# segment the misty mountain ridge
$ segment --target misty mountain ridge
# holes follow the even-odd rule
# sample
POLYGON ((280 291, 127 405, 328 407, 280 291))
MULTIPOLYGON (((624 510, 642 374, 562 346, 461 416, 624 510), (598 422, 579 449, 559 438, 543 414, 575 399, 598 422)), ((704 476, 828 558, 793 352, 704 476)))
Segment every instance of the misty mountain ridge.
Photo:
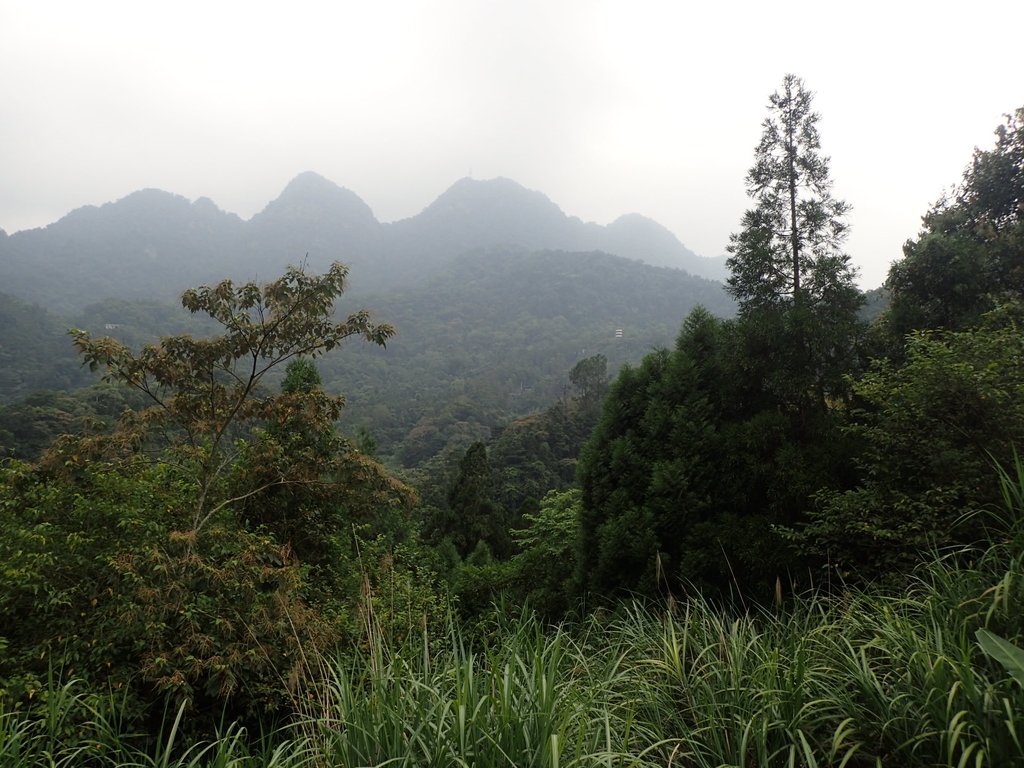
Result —
POLYGON ((135 348, 165 333, 205 332, 176 302, 183 289, 225 278, 271 280, 307 254, 310 268, 320 272, 334 259, 351 266, 351 289, 340 304, 342 313, 363 305, 399 330, 386 349, 357 344, 317 361, 326 387, 347 394, 346 427, 370 429, 384 454, 408 466, 435 455, 461 450, 508 419, 548 405, 564 395, 568 372, 582 356, 604 353, 612 370, 672 341, 684 317, 698 303, 723 316, 735 310, 722 284, 680 270, 641 262, 693 258, 671 232, 645 217, 631 213, 604 227, 565 215, 552 201, 509 180, 460 180, 415 217, 382 224, 359 196, 313 173, 304 173, 292 180, 278 197, 248 221, 220 209, 207 197, 194 200, 155 189, 141 190, 110 204, 80 208, 45 228, 0 238, 0 284, 5 292, 8 337, 0 347, 11 373, 0 377, 0 403, 12 401, 39 387, 73 388, 89 380, 63 330, 69 325, 117 338, 135 348))
POLYGON ((724 258, 703 258, 686 249, 670 231, 647 218, 632 213, 604 226, 570 217, 544 195, 504 178, 488 180, 460 179, 415 217, 382 224, 359 195, 309 171, 294 178, 276 199, 247 221, 218 207, 206 196, 192 202, 179 195, 155 189, 139 190, 115 202, 79 208, 46 227, 0 237, 0 282, 9 293, 53 307, 76 309, 107 297, 173 300, 186 288, 230 276, 235 280, 270 279, 308 255, 309 267, 319 271, 337 259, 351 267, 351 286, 357 291, 384 291, 418 284, 435 274, 455 257, 470 250, 500 247, 604 252, 715 279, 725 276, 724 258))

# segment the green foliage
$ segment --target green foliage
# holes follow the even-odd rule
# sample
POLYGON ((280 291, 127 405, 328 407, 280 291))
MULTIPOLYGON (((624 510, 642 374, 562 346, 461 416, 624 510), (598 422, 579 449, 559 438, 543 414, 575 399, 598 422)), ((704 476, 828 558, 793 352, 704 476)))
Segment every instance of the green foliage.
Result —
POLYGON ((974 633, 981 648, 986 655, 1000 663, 1013 678, 1024 687, 1024 652, 1019 647, 984 629, 979 629, 974 633))
POLYGON ((636 369, 626 365, 612 385, 602 419, 581 455, 578 471, 582 493, 583 513, 581 519, 579 567, 581 585, 600 594, 608 594, 618 586, 650 592, 655 586, 653 569, 658 543, 650 514, 645 509, 649 465, 653 459, 651 452, 665 445, 663 441, 636 428, 641 425, 657 426, 643 418, 654 389, 668 364, 668 354, 662 351, 648 355, 636 369))
POLYGON ((677 587, 678 570, 693 535, 715 513, 710 506, 712 469, 719 456, 718 415, 709 400, 715 396, 714 370, 722 361, 720 355, 725 325, 698 309, 687 318, 673 354, 664 349, 648 355, 637 369, 624 368, 612 386, 602 419, 581 456, 579 471, 583 508, 579 565, 581 586, 601 595, 623 589, 656 595, 660 573, 669 572, 669 588, 677 587))
POLYGON ((924 218, 924 232, 904 246, 904 259, 893 266, 886 284, 892 294, 892 306, 887 318, 888 331, 898 340, 914 329, 941 328, 957 331, 977 324, 982 314, 1007 301, 1019 301, 1024 294, 1024 147, 1024 108, 1019 108, 996 131, 996 146, 990 150, 976 149, 971 165, 965 170, 961 184, 951 199, 942 199, 924 218))
POLYGON ((607 362, 603 355, 595 355, 579 361, 572 369, 569 378, 576 392, 571 398, 562 398, 545 410, 516 420, 501 430, 491 444, 490 455, 496 478, 496 499, 508 510, 513 511, 512 524, 518 525, 524 513, 535 512, 544 496, 550 491, 564 491, 575 482, 577 459, 584 444, 600 418, 604 399, 608 391, 607 362))
POLYGON ((688 316, 673 352, 655 351, 635 370, 625 369, 613 386, 601 420, 580 460, 579 477, 583 492, 580 569, 581 585, 600 595, 625 588, 649 595, 667 589, 674 592, 694 580, 706 588, 766 593, 776 579, 798 580, 802 564, 787 550, 776 529, 804 518, 814 493, 825 484, 847 488, 849 445, 836 432, 837 413, 848 399, 849 385, 843 376, 855 370, 861 296, 853 281, 855 273, 841 247, 846 234, 846 204, 832 197, 827 157, 822 157, 812 98, 800 79, 787 74, 781 90, 772 95, 764 129, 746 185, 756 205, 744 214, 742 230, 732 237, 729 290, 739 303, 739 320, 725 324, 699 308, 688 316))
POLYGON ((747 184, 754 202, 730 248, 738 320, 719 320, 700 307, 689 313, 672 349, 657 348, 607 386, 607 371, 660 341, 680 305, 716 290, 598 254, 498 252, 465 256, 427 288, 396 299, 412 329, 401 367, 383 356, 393 330, 362 313, 331 319, 347 270, 336 263, 320 278, 294 268, 268 285, 222 283, 185 292, 184 308, 207 317, 212 337, 171 336, 144 346, 140 316, 115 339, 77 330, 74 343, 111 382, 75 396, 41 392, 0 409, 0 443, 27 459, 64 431, 35 467, 10 461, 0 471, 0 764, 171 763, 268 764, 989 765, 1022 765, 1024 466, 1014 449, 1024 438, 1024 386, 1019 303, 1024 287, 1021 265, 1024 110, 1007 119, 991 152, 978 151, 955 197, 936 206, 888 281, 894 304, 878 334, 914 330, 894 358, 877 360, 859 379, 859 296, 843 245, 847 206, 834 198, 808 91, 790 74, 774 96, 747 184), (389 456, 435 474, 420 511, 433 548, 422 547, 410 522, 415 495, 377 462, 371 424, 389 456), (237 723, 210 743, 216 722, 272 719, 304 713, 297 730, 277 731, 278 748, 254 758, 237 723), (535 619, 509 620, 508 605, 529 605, 547 620, 569 615, 580 597, 619 598, 621 608, 545 634, 535 619), (350 442, 335 430, 344 402, 324 389, 317 357, 332 388, 351 380, 365 411, 350 442), (354 335, 372 341, 345 370, 320 356, 354 335), (165 700, 174 721, 154 740, 121 735, 155 720, 165 700), (808 565, 828 578, 821 596, 799 596, 808 565), (628 592, 665 607, 656 615, 620 602, 628 592), (453 629, 452 608, 476 624, 470 640, 453 629), (990 466, 1014 463, 994 489, 990 466), (497 427, 559 395, 556 405, 497 427))
POLYGON ((322 387, 322 381, 316 365, 310 360, 299 358, 288 363, 284 379, 281 385, 282 392, 286 394, 309 393, 322 387))
POLYGON ((15 296, 0 292, 0 325, 4 330, 3 342, 0 346, 0 406, 22 398, 37 390, 46 389, 69 389, 87 384, 87 377, 78 367, 72 346, 68 343, 64 332, 66 325, 54 314, 38 306, 26 304, 15 296))
POLYGON ((802 79, 788 73, 783 80, 782 90, 772 94, 762 136, 746 180, 748 195, 758 203, 743 215, 743 230, 731 237, 729 267, 733 272, 727 283, 733 295, 740 301, 742 311, 772 307, 784 303, 813 306, 844 299, 851 293, 853 274, 848 257, 839 250, 848 230, 843 218, 850 206, 832 196, 827 157, 821 156, 817 123, 820 116, 812 111, 813 94, 805 89, 802 79))
POLYGON ((542 412, 517 419, 501 430, 490 446, 490 455, 495 474, 495 498, 507 509, 513 512, 512 521, 514 526, 525 511, 535 511, 541 498, 550 490, 563 490, 574 482, 577 455, 588 433, 576 428, 577 424, 570 406, 563 401, 542 412))
POLYGON ((132 717, 166 694, 193 706, 193 723, 205 723, 221 706, 238 715, 276 710, 288 701, 284 681, 300 664, 299 646, 322 647, 331 635, 328 625, 305 606, 300 568, 272 539, 217 520, 198 538, 176 530, 177 510, 188 501, 188 488, 163 466, 136 466, 132 472, 86 471, 75 483, 49 478, 19 466, 4 470, 1 508, 6 535, 1 545, 4 574, 0 611, 8 651, 0 668, 0 684, 9 700, 33 703, 51 671, 67 680, 81 679, 90 691, 125 690, 127 714, 132 717))
POLYGON ((503 559, 507 557, 510 549, 509 528, 506 511, 494 501, 494 479, 486 448, 482 442, 476 442, 468 448, 459 463, 457 476, 448 491, 446 508, 438 511, 434 519, 428 520, 427 533, 431 540, 437 542, 446 539, 453 543, 460 556, 466 557, 482 543, 495 555, 503 559))
POLYGON ((302 359, 289 363, 272 419, 263 429, 257 429, 250 440, 238 445, 234 466, 227 482, 236 517, 249 529, 270 533, 290 554, 311 569, 312 583, 318 586, 324 601, 352 574, 351 552, 354 528, 363 540, 385 536, 394 543, 409 538, 402 532, 409 524, 414 496, 410 489, 390 476, 378 462, 352 446, 336 432, 330 418, 340 401, 327 395, 319 385, 319 374, 313 362, 302 359))
POLYGON ((602 353, 581 360, 575 365, 570 373, 570 381, 579 394, 577 400, 581 409, 587 414, 597 414, 608 390, 608 381, 607 358, 602 353))
MULTIPOLYGON (((153 406, 125 419, 108 449, 133 452, 157 435, 178 462, 188 466, 197 488, 190 529, 197 532, 221 508, 263 488, 247 488, 237 496, 225 496, 223 479, 237 455, 234 440, 245 436, 245 422, 295 418, 295 399, 314 392, 283 392, 278 395, 260 394, 259 387, 270 370, 299 356, 317 357, 357 334, 382 346, 395 330, 389 325, 373 325, 366 310, 350 315, 344 323, 334 323, 331 317, 335 300, 344 289, 347 269, 337 262, 319 278, 292 267, 279 279, 261 286, 252 282, 236 287, 229 281, 184 292, 181 304, 192 313, 205 312, 223 328, 223 335, 200 339, 189 336, 166 337, 158 344, 146 346, 137 354, 111 337, 95 338, 85 331, 73 330, 75 343, 91 369, 102 368, 106 379, 124 383, 147 395, 153 406)), ((343 400, 329 397, 321 395, 308 404, 302 416, 313 421, 314 428, 326 428, 338 418, 343 400)), ((264 487, 295 481, 284 473, 268 479, 264 487)), ((290 471, 310 470, 305 464, 294 463, 290 471)))
POLYGON ((978 538, 979 512, 999 500, 986 481, 992 461, 1006 462, 1022 436, 1019 339, 1019 301, 1024 292, 1021 269, 1024 184, 1024 110, 1019 110, 998 129, 995 149, 977 151, 953 197, 941 200, 924 218, 924 231, 904 248, 905 258, 893 266, 886 284, 892 303, 876 328, 874 346, 889 357, 878 361, 854 386, 855 401, 847 433, 862 445, 857 461, 860 477, 856 487, 823 491, 811 525, 795 536, 805 552, 827 557, 845 580, 905 573, 924 550, 978 538))
MULTIPOLYGON (((131 299, 110 297, 89 305, 72 315, 68 315, 71 326, 89 331, 92 336, 111 336, 136 351, 147 344, 157 343, 162 336, 173 335, 207 336, 218 331, 218 323, 205 314, 193 314, 181 305, 179 294, 176 301, 164 302, 153 299, 131 299)), ((66 339, 66 326, 61 332, 66 339)))
MULTIPOLYGON (((436 479, 424 487, 426 536, 437 544, 439 556, 449 564, 439 566, 446 574, 462 616, 477 619, 489 613, 498 598, 525 601, 549 617, 563 616, 571 605, 578 540, 578 490, 566 490, 574 480, 576 456, 598 414, 593 408, 592 393, 561 401, 545 411, 513 422, 492 443, 490 454, 482 443, 473 444, 454 469, 434 471, 437 476, 452 475, 444 500, 439 499, 436 479), (472 535, 474 524, 478 531, 475 540, 472 535)), ((604 384, 603 361, 597 360, 592 384, 599 388, 604 384)))
POLYGON ((94 672, 103 675, 117 656, 110 642, 87 644, 74 642, 85 620, 92 617, 102 598, 114 595, 116 580, 105 565, 117 550, 115 542, 123 529, 142 524, 135 514, 122 514, 117 497, 136 497, 135 489, 113 478, 101 477, 103 492, 110 497, 109 503, 96 502, 89 493, 74 493, 74 489, 42 481, 27 466, 13 463, 1 468, 0 506, 5 534, 0 541, 0 566, 3 570, 0 604, 5 652, 0 658, 0 689, 11 698, 32 697, 45 686, 48 669, 68 670, 71 675, 94 672))
POLYGON ((157 738, 141 741, 119 715, 120 699, 83 693, 77 685, 48 685, 39 694, 48 703, 35 714, 0 709, 0 761, 11 768, 98 763, 104 765, 157 765, 174 768, 214 765, 318 766, 322 765, 631 766, 689 765, 697 768, 748 765, 963 767, 991 768, 1024 764, 1024 706, 1019 679, 1024 620, 1018 608, 1024 596, 1024 556, 1020 547, 1024 510, 1014 506, 1004 511, 1002 528, 991 544, 934 559, 921 567, 906 591, 852 590, 837 598, 819 594, 789 598, 773 608, 731 612, 695 594, 684 604, 656 611, 633 605, 614 614, 546 628, 531 616, 503 617, 476 643, 452 625, 437 634, 421 630, 396 639, 386 631, 367 630, 367 641, 355 655, 320 657, 313 673, 299 681, 300 718, 258 740, 234 724, 207 742, 188 737, 185 710, 170 708, 157 738))
POLYGON ((864 301, 854 282, 855 271, 841 247, 849 231, 844 219, 850 206, 832 196, 827 157, 820 155, 819 116, 812 111, 813 95, 795 75, 785 75, 782 90, 772 94, 762 137, 746 180, 748 194, 757 204, 743 215, 741 232, 731 235, 728 290, 739 301, 741 317, 766 341, 772 360, 772 376, 784 384, 775 388, 784 401, 801 409, 820 408, 826 399, 844 396, 843 374, 851 372, 853 341, 858 331, 857 311, 864 301))
POLYGON ((803 565, 784 544, 776 529, 803 519, 815 492, 823 486, 849 487, 849 444, 836 432, 837 415, 850 395, 845 375, 855 371, 860 323, 856 314, 862 302, 848 256, 840 250, 846 234, 846 204, 832 197, 827 158, 822 157, 811 95, 798 77, 786 75, 782 90, 772 95, 762 138, 747 178, 748 193, 757 204, 743 216, 743 229, 732 237, 729 290, 739 303, 739 320, 725 324, 699 309, 690 313, 672 352, 661 350, 647 356, 638 370, 625 369, 613 386, 601 420, 580 460, 579 477, 583 492, 580 585, 600 595, 623 590, 673 593, 695 580, 701 587, 766 595, 778 579, 799 580, 803 565))
POLYGON ((415 540, 406 533, 413 493, 372 459, 352 449, 333 429, 342 401, 319 388, 316 368, 307 360, 356 333, 380 344, 393 332, 359 312, 340 324, 330 320, 334 298, 343 289, 345 269, 339 265, 320 278, 295 269, 266 286, 222 284, 187 292, 182 302, 193 311, 204 310, 222 325, 224 334, 208 338, 168 337, 135 353, 116 340, 75 333, 86 360, 149 397, 149 409, 125 412, 113 433, 58 440, 35 469, 13 464, 0 481, 0 523, 9 534, 0 545, 5 577, 0 592, 0 623, 6 655, 0 663, 0 687, 8 699, 31 707, 48 669, 68 680, 80 678, 88 691, 124 690, 129 718, 152 711, 165 697, 188 708, 188 732, 209 731, 219 717, 276 717, 290 710, 308 659, 322 649, 356 641, 371 611, 380 625, 410 627, 431 611, 436 598, 428 572, 418 567, 415 540), (270 370, 291 360, 281 393, 270 393, 261 386, 270 370), (386 585, 391 601, 373 606, 367 594, 386 585), (363 577, 358 542, 374 575, 363 577))
POLYGON ((70 392, 39 390, 16 402, 0 407, 0 455, 27 461, 35 461, 61 436, 67 434, 85 435, 108 432, 125 410, 143 407, 144 403, 139 395, 123 386, 102 383, 70 392))
POLYGON ((494 644, 476 653, 456 631, 436 650, 423 643, 399 648, 379 647, 352 663, 330 664, 318 709, 311 712, 306 728, 326 762, 337 765, 447 765, 555 767, 574 764, 647 765, 644 748, 658 738, 632 716, 637 704, 620 694, 617 684, 623 676, 611 651, 579 644, 561 629, 546 635, 534 620, 511 623, 494 644))
MULTIPOLYGON (((678 737, 678 755, 694 765, 902 765, 907 766, 1018 765, 1024 758, 1018 735, 1024 710, 1009 673, 990 662, 973 640, 979 620, 972 610, 989 601, 983 574, 958 565, 936 561, 925 573, 935 581, 904 597, 856 592, 834 602, 819 598, 796 601, 792 608, 777 613, 733 618, 696 601, 658 625, 646 625, 639 615, 630 628, 641 654, 651 661, 635 678, 651 707, 637 715, 640 721, 658 720, 665 731, 678 737), (967 610, 954 608, 957 596, 945 591, 959 577, 966 581, 967 610)), ((1015 576, 1019 565, 1003 560, 1015 576)))
MULTIPOLYGON (((374 432, 381 456, 407 468, 422 466, 434 456, 460 455, 474 442, 488 440, 495 429, 520 417, 545 409, 566 396, 566 373, 582 360, 603 354, 611 372, 627 361, 636 362, 654 346, 672 343, 681 315, 700 302, 720 314, 730 314, 734 308, 720 284, 698 279, 677 270, 660 269, 601 253, 530 252, 504 249, 463 254, 424 287, 371 297, 373 304, 403 331, 382 351, 368 345, 348 350, 343 357, 327 356, 320 364, 327 388, 347 393, 347 415, 355 427, 364 426, 374 432), (623 329, 623 338, 615 338, 616 329, 623 329)), ((548 488, 531 497, 538 500, 548 488)))
POLYGON ((879 359, 854 387, 857 402, 847 431, 862 445, 857 461, 862 477, 854 490, 822 492, 812 524, 799 535, 805 545, 827 556, 844 578, 854 578, 857 570, 867 577, 905 571, 927 550, 979 537, 980 513, 1002 500, 989 481, 993 462, 1010 463, 1014 447, 1024 441, 1024 360, 1016 309, 1007 308, 986 317, 986 328, 955 333, 917 332, 907 338, 905 365, 879 359))
POLYGON ((697 309, 687 318, 673 351, 661 350, 649 355, 637 369, 625 368, 613 384, 600 422, 580 458, 579 471, 583 506, 579 568, 581 586, 599 596, 626 589, 648 595, 685 589, 691 581, 708 590, 739 590, 767 597, 777 578, 799 579, 798 562, 774 529, 800 519, 810 506, 813 494, 826 483, 843 484, 849 444, 837 434, 833 410, 793 412, 770 387, 777 368, 769 356, 755 353, 761 337, 752 334, 746 322, 725 322, 697 309))
POLYGON ((959 330, 973 323, 991 306, 986 283, 985 249, 971 238, 956 233, 928 232, 904 246, 905 259, 892 265, 886 284, 892 295, 891 308, 885 319, 888 328, 894 337, 901 339, 910 331, 916 329, 939 328, 959 330))
POLYGON ((526 527, 513 531, 518 552, 512 561, 513 573, 512 577, 515 587, 524 597, 527 604, 544 616, 563 617, 573 608, 569 601, 578 591, 575 587, 579 541, 580 517, 582 510, 581 493, 577 488, 562 492, 551 491, 541 501, 537 513, 525 513, 523 520, 526 527))
MULTIPOLYGON (((397 465, 415 468, 437 455, 460 454, 473 442, 489 439, 492 430, 518 416, 546 408, 565 394, 565 372, 590 355, 604 354, 612 371, 626 361, 637 361, 650 347, 671 342, 681 313, 700 301, 722 315, 734 311, 721 285, 676 270, 660 269, 602 253, 529 252, 506 250, 465 254, 446 267, 427 285, 364 298, 402 328, 402 335, 390 339, 386 351, 376 345, 350 345, 343 354, 331 353, 316 359, 327 391, 345 393, 349 435, 364 427, 374 435, 379 456, 397 465), (620 327, 625 337, 614 337, 620 327)), ((52 356, 53 372, 37 379, 39 386, 64 387, 87 382, 88 372, 79 370, 64 330, 69 325, 88 330, 93 338, 109 335, 134 351, 166 334, 202 336, 221 332, 215 320, 153 301, 108 299, 67 317, 37 326, 47 338, 34 338, 10 360, 11 385, 23 393, 25 367, 18 363, 51 346, 63 349, 62 357, 52 356)), ((268 373, 266 386, 278 386, 281 369, 268 373)), ((251 274, 253 266, 247 264, 240 274, 251 274)), ((71 311, 66 303, 53 310, 71 311)))
MULTIPOLYGON (((380 642, 400 644, 420 638, 427 632, 432 636, 443 632, 448 625, 451 607, 437 569, 431 560, 429 551, 410 535, 406 541, 397 541, 385 534, 366 532, 360 536, 355 555, 359 569, 352 568, 352 574, 358 577, 358 601, 352 601, 350 595, 335 594, 335 604, 345 617, 354 613, 357 625, 346 624, 347 635, 344 642, 334 648, 341 653, 362 652, 380 642), (347 605, 341 598, 347 597, 347 605)), ((317 684, 315 671, 307 683, 317 684)))

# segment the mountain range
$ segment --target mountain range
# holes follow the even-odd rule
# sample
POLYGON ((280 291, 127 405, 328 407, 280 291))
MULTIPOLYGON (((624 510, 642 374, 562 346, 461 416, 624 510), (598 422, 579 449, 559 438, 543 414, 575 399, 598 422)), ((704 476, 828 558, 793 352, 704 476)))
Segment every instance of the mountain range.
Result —
POLYGON ((47 227, 0 236, 0 283, 6 293, 67 313, 108 297, 173 301, 184 288, 229 277, 238 280, 267 279, 279 274, 287 264, 305 261, 318 271, 337 259, 349 265, 354 291, 375 293, 422 284, 455 257, 470 250, 500 247, 607 253, 716 280, 725 276, 724 258, 702 258, 686 248, 668 229, 638 214, 625 215, 605 227, 569 216, 547 197, 504 178, 488 180, 460 179, 415 217, 382 224, 361 197, 310 171, 293 179, 276 199, 247 221, 222 210, 206 197, 195 200, 155 189, 141 190, 109 204, 79 208, 47 227))
MULTIPOLYGON (((350 432, 363 428, 375 435, 381 452, 407 468, 457 450, 517 416, 546 407, 565 395, 570 369, 583 357, 604 354, 611 373, 655 347, 670 344, 687 313, 699 303, 720 316, 735 310, 721 283, 697 274, 722 276, 725 259, 705 259, 687 250, 671 232, 647 218, 631 213, 604 227, 568 216, 545 196, 506 179, 458 181, 416 217, 383 224, 356 194, 310 172, 291 181, 280 195, 247 222, 203 197, 195 201, 158 190, 142 190, 105 206, 80 208, 48 227, 0 236, 0 360, 7 368, 0 380, 0 406, 20 400, 5 420, 11 443, 32 442, 24 436, 38 425, 40 408, 25 398, 40 388, 71 390, 94 380, 80 365, 64 330, 70 325, 117 338, 133 347, 167 334, 217 332, 176 305, 183 289, 205 283, 275 279, 289 263, 305 262, 315 272, 337 259, 350 266, 350 285, 338 308, 343 314, 364 306, 399 330, 386 349, 353 343, 318 360, 325 387, 348 398, 343 427, 350 432)), ((50 414, 46 435, 71 416, 50 414)))

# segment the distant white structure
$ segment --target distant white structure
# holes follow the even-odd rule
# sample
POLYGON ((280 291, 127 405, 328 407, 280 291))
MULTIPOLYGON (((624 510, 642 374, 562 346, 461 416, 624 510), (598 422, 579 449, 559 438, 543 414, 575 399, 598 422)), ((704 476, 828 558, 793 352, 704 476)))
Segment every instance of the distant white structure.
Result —
POLYGON ((615 337, 616 339, 620 339, 624 338, 623 329, 616 329, 615 332, 615 337))

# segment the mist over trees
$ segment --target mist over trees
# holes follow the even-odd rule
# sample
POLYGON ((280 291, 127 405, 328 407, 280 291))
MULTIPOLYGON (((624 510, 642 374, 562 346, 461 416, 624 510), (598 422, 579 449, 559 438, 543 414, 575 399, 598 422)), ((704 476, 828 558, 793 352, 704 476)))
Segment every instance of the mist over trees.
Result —
POLYGON ((340 259, 352 270, 352 290, 358 293, 414 287, 435 276, 456 257, 468 251, 498 247, 530 250, 601 251, 654 265, 681 269, 697 276, 719 280, 724 274, 723 259, 696 256, 658 223, 632 213, 605 227, 568 216, 543 194, 528 190, 508 179, 458 181, 420 214, 394 223, 380 223, 366 204, 354 193, 308 171, 293 179, 277 198, 247 222, 218 209, 207 197, 191 202, 180 196, 154 189, 141 190, 115 202, 76 210, 46 228, 24 231, 0 239, 0 285, 23 300, 41 303, 66 316, 90 304, 112 298, 157 300, 172 303, 180 293, 195 284, 223 279, 249 280, 282 272, 288 265, 305 257, 310 268, 324 270, 340 259))
MULTIPOLYGON (((691 256, 671 234, 644 218, 632 215, 606 228, 568 218, 548 199, 506 180, 458 182, 419 216, 391 225, 380 224, 357 195, 313 174, 303 174, 249 223, 218 211, 209 200, 189 201, 151 189, 97 209, 82 209, 43 230, 15 234, 0 245, 0 280, 53 307, 47 342, 67 364, 59 375, 40 376, 28 370, 12 370, 10 392, 0 390, 0 402, 27 391, 19 381, 33 381, 33 388, 65 387, 70 376, 85 384, 63 331, 69 326, 111 336, 135 348, 166 333, 210 333, 200 319, 160 302, 198 282, 279 274, 288 258, 303 260, 310 269, 329 267, 328 255, 335 254, 350 266, 350 292, 404 329, 386 353, 357 350, 358 364, 348 366, 340 356, 329 355, 320 363, 327 389, 347 394, 352 431, 370 430, 380 453, 412 467, 443 451, 460 451, 509 419, 548 405, 561 394, 567 372, 581 356, 603 351, 615 367, 672 338, 680 313, 699 303, 728 314, 733 306, 719 283, 589 250, 592 246, 656 262, 722 262, 691 256)), ((9 355, 28 363, 43 345, 24 346, 14 334, 9 355)), ((8 452, 32 458, 32 450, 2 442, 8 452)))

